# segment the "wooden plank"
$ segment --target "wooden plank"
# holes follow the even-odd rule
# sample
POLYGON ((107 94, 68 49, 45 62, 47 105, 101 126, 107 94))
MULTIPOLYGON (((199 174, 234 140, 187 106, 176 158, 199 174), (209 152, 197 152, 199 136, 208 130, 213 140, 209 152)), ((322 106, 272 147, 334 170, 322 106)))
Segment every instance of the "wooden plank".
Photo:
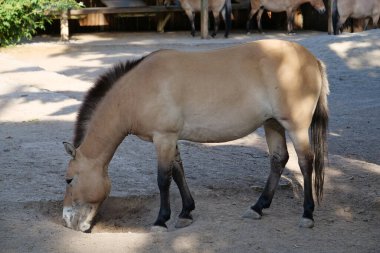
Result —
POLYGON ((104 7, 99 7, 87 8, 72 10, 68 13, 72 16, 79 15, 86 15, 92 13, 113 14, 144 13, 151 13, 172 12, 180 12, 184 11, 179 7, 175 6, 176 7, 154 6, 149 6, 145 7, 128 7, 124 8, 104 7))

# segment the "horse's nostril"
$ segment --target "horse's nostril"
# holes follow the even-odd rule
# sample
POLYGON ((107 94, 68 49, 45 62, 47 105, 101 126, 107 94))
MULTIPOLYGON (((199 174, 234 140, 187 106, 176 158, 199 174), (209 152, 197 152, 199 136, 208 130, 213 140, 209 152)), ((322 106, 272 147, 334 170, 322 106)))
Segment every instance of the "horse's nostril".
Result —
POLYGON ((71 178, 69 179, 65 179, 66 183, 69 184, 71 183, 73 179, 71 178))

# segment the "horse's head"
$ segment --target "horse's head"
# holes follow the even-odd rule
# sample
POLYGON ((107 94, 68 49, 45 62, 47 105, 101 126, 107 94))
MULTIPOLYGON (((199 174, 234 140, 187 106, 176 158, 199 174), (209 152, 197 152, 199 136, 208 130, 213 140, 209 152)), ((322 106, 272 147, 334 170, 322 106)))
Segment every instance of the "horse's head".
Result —
POLYGON ((326 10, 323 0, 310 0, 310 4, 321 14, 325 13, 326 10))
POLYGON ((96 159, 88 159, 81 154, 80 150, 76 150, 72 144, 68 143, 63 143, 68 154, 72 155, 72 159, 69 163, 66 175, 67 186, 63 206, 63 218, 67 227, 84 232, 90 231, 92 221, 102 203, 107 197, 110 191, 111 187, 110 181, 107 174, 107 169, 97 164, 96 159))

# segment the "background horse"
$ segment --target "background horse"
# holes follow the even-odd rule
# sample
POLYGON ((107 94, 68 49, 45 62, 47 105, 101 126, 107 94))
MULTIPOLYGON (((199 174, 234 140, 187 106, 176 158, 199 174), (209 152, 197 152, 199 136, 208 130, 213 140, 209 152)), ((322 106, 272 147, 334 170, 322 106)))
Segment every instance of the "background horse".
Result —
POLYGON ((191 212, 196 208, 185 178, 180 153, 177 144, 178 140, 213 143, 230 141, 246 136, 263 124, 269 150, 271 169, 266 185, 258 201, 245 212, 244 217, 257 219, 262 216, 262 210, 270 206, 274 193, 289 157, 285 137, 285 131, 289 134, 296 151, 304 182, 304 210, 300 225, 304 227, 312 227, 314 206, 312 176, 314 171, 314 187, 318 203, 322 197, 324 177, 324 161, 326 154, 326 135, 328 120, 327 96, 329 89, 324 65, 303 47, 295 43, 277 40, 265 40, 222 49, 199 52, 184 52, 173 50, 160 50, 141 59, 117 65, 108 72, 100 77, 95 85, 87 94, 79 112, 75 128, 74 145, 65 142, 66 151, 72 156, 65 176, 67 184, 63 207, 63 216, 66 226, 83 231, 88 231, 99 207, 109 194, 111 185, 108 176, 108 166, 118 146, 128 134, 132 134, 155 144, 158 163, 157 181, 160 193, 160 209, 153 228, 157 230, 166 230, 166 223, 170 218, 171 214, 169 190, 172 178, 178 186, 182 200, 182 209, 175 227, 183 227, 192 223, 191 212), (310 129, 311 143, 308 137, 310 129))
POLYGON ((249 33, 251 29, 251 20, 254 15, 258 12, 257 17, 257 24, 259 32, 262 33, 261 19, 264 9, 273 12, 282 12, 286 11, 287 17, 287 30, 289 34, 293 33, 293 27, 295 12, 301 5, 305 3, 309 3, 321 14, 325 12, 325 6, 322 0, 285 0, 281 1, 273 0, 251 0, 251 8, 246 26, 247 30, 247 33, 249 33))
MULTIPOLYGON (((215 37, 218 31, 220 22, 220 11, 224 10, 222 14, 225 21, 225 37, 227 38, 229 34, 231 27, 231 21, 232 9, 231 0, 208 0, 208 10, 212 12, 214 19, 214 32, 212 33, 212 37, 215 37)), ((184 10, 190 22, 191 26, 191 35, 195 37, 195 23, 194 25, 195 12, 201 12, 201 0, 179 0, 181 6, 184 10)), ((163 5, 169 5, 171 4, 176 0, 165 0, 163 5)))
POLYGON ((365 19, 365 29, 366 29, 370 18, 372 18, 373 24, 377 28, 380 14, 380 0, 365 0, 367 1, 359 0, 333 0, 333 26, 335 35, 339 34, 341 29, 343 25, 349 17, 357 19, 365 19))

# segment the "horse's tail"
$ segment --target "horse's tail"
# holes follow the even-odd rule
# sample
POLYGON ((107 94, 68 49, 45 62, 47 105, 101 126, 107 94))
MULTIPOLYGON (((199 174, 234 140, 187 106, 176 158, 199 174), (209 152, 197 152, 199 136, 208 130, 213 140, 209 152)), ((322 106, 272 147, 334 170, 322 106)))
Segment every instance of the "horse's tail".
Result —
POLYGON ((322 81, 322 86, 321 91, 314 114, 312 120, 310 129, 311 135, 311 144, 315 155, 314 162, 314 173, 315 171, 314 187, 317 198, 319 204, 322 199, 323 193, 325 158, 327 158, 328 153, 327 150, 327 133, 329 114, 327 96, 329 93, 329 85, 327 77, 326 68, 322 61, 318 60, 318 64, 321 75, 322 81))
POLYGON ((232 21, 231 22, 232 10, 232 5, 231 0, 225 0, 225 7, 224 5, 225 13, 225 38, 228 38, 229 33, 231 29, 231 25, 232 21))
POLYGON ((332 3, 332 19, 333 25, 334 35, 338 35, 339 33, 340 26, 339 28, 338 26, 339 16, 339 12, 337 6, 337 0, 333 0, 332 3))

